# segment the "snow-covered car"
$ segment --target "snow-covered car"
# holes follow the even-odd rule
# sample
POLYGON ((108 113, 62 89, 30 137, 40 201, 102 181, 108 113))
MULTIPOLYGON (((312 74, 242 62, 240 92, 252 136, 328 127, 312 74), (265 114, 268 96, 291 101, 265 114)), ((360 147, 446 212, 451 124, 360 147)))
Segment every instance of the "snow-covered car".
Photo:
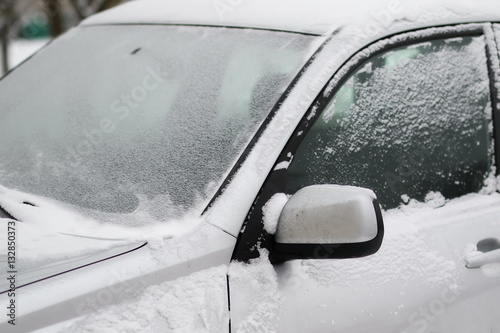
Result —
POLYGON ((314 0, 213 0, 154 1, 134 1, 89 18, 46 47, 0 80, 0 144, 1 290, 2 332, 500 332, 500 198, 498 182, 500 114, 500 3, 496 1, 409 1, 397 0, 361 2, 314 0))

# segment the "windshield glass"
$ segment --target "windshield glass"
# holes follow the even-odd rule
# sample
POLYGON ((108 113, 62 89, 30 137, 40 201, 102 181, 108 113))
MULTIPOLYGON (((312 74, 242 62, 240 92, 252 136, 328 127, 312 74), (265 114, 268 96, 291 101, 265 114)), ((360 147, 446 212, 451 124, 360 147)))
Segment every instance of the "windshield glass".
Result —
POLYGON ((131 226, 138 226, 178 218, 194 207, 206 204, 254 133, 311 53, 315 37, 289 33, 241 29, 152 25, 148 26, 102 26, 75 29, 45 49, 0 82, 0 98, 2 105, 0 112, 0 182, 4 187, 57 200, 96 220, 131 226))

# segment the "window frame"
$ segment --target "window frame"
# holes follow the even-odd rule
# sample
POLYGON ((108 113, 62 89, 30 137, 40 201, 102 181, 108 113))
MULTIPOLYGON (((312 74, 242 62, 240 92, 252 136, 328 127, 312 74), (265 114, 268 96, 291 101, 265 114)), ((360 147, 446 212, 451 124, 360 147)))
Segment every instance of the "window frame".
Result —
POLYGON ((357 69, 369 59, 393 49, 439 39, 463 37, 474 37, 483 36, 485 40, 485 55, 487 59, 487 65, 492 113, 494 156, 493 162, 496 172, 496 176, 500 175, 500 147, 498 143, 500 136, 500 116, 498 108, 498 92, 495 86, 495 75, 492 62, 492 54, 498 54, 496 45, 492 45, 491 39, 487 38, 488 33, 493 34, 493 22, 473 23, 449 25, 437 27, 431 27, 401 32, 382 38, 362 47, 340 66, 328 81, 305 113, 284 147, 267 177, 251 207, 243 224, 232 254, 232 260, 246 262, 259 256, 258 248, 266 248, 269 252, 270 258, 273 263, 273 253, 274 235, 269 235, 264 229, 262 219, 262 208, 273 195, 284 191, 284 182, 286 169, 278 169, 277 164, 290 162, 290 155, 294 155, 310 128, 320 116, 336 93, 357 69))
POLYGON ((496 176, 500 176, 500 97, 500 93, 499 89, 500 85, 500 72, 495 74, 495 69, 491 59, 496 56, 500 64, 500 40, 497 39, 494 29, 496 25, 500 30, 500 22, 490 22, 487 27, 485 25, 483 34, 486 36, 490 35, 490 41, 486 40, 486 48, 487 64, 490 81, 490 89, 492 109, 493 134, 494 146, 494 164, 496 167, 496 176))

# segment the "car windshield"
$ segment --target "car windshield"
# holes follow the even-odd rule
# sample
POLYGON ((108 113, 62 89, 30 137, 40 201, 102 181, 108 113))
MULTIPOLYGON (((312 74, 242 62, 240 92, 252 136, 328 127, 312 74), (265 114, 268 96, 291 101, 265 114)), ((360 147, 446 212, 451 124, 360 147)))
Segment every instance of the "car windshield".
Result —
POLYGON ((131 226, 138 226, 178 218, 194 208, 206 205, 259 126, 311 54, 317 37, 291 33, 227 28, 149 25, 79 27, 59 39, 0 81, 0 143, 0 183, 3 187, 56 200, 100 221, 131 226))

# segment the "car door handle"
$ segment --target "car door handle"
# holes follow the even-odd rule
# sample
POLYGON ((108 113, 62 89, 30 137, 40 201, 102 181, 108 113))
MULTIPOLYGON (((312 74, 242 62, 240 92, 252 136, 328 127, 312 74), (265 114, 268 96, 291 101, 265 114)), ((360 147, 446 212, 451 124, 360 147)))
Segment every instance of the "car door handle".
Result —
POLYGON ((470 257, 466 258, 466 268, 478 268, 486 264, 500 262, 500 241, 495 238, 487 238, 478 242, 477 247, 478 253, 470 257))
POLYGON ((500 249, 497 249, 492 251, 480 254, 478 254, 466 259, 466 267, 469 268, 478 268, 484 265, 491 263, 500 262, 500 249))

